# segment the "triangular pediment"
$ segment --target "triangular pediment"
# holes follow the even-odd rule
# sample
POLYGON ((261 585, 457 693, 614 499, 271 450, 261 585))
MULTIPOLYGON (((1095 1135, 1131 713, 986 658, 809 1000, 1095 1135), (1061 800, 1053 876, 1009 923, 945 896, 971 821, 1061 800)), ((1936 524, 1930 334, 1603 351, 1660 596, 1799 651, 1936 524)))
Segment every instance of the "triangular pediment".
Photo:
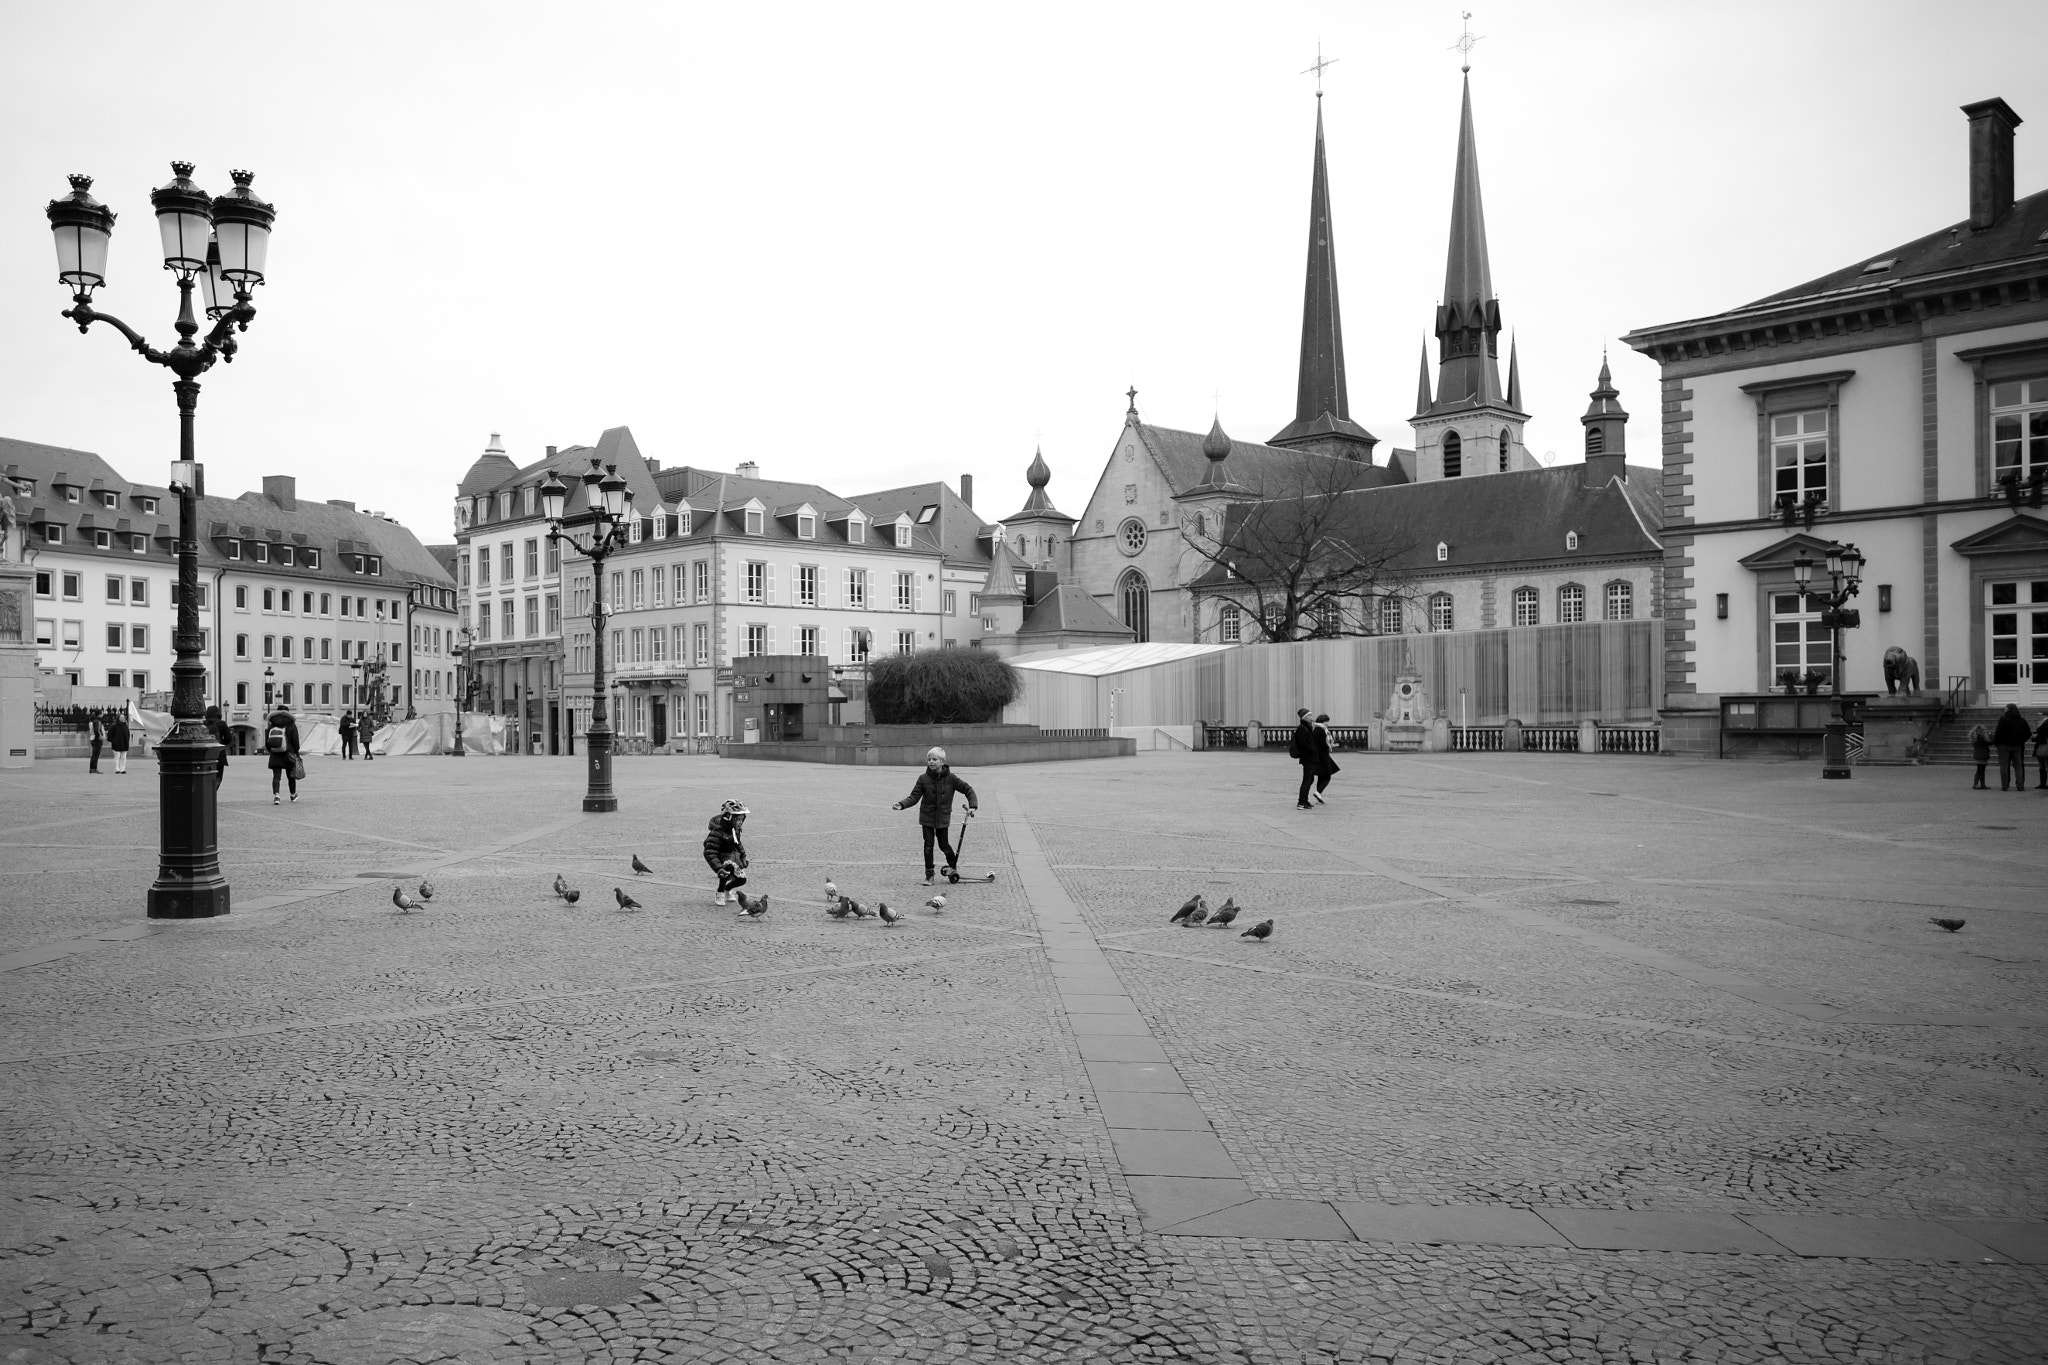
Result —
POLYGON ((1825 560, 1828 546, 1835 543, 1829 539, 1806 533, 1799 533, 1784 539, 1739 560, 1741 566, 1754 570, 1788 568, 1802 555, 1815 560, 1825 560))
POLYGON ((2048 553, 2048 520, 2023 514, 2012 516, 2005 521, 1953 542, 1951 548, 1965 556, 1977 556, 2022 553, 2048 553))

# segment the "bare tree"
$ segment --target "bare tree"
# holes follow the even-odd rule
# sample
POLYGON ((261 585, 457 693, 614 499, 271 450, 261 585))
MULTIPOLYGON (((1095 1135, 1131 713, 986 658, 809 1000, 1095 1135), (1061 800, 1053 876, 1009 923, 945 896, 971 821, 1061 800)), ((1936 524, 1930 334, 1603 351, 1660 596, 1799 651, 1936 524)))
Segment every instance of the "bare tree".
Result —
POLYGON ((1200 511, 1183 510, 1179 526, 1185 552, 1198 562, 1189 580, 1197 600, 1216 599, 1239 607, 1244 638, 1278 642, 1380 633, 1380 603, 1407 598, 1403 562, 1417 544, 1414 535, 1398 525, 1386 500, 1374 493, 1380 478, 1359 462, 1307 454, 1263 465, 1234 490, 1239 494, 1220 512, 1215 503, 1200 511))

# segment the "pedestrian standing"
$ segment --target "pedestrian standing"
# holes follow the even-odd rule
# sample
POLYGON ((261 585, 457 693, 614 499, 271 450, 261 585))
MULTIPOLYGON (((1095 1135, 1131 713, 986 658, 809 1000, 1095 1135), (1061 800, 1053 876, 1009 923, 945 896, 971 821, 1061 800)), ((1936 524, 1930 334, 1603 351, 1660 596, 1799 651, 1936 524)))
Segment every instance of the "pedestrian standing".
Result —
POLYGON ((295 720, 288 709, 281 707, 269 717, 266 735, 266 747, 273 791, 273 805, 279 805, 280 778, 289 784, 290 799, 296 803, 300 738, 295 720))
POLYGON ((1297 724, 1290 740, 1289 757, 1301 764, 1302 774, 1298 790, 1296 809, 1313 809, 1310 801, 1311 789, 1322 769, 1323 762, 1327 760, 1327 753, 1322 750, 1323 739, 1319 734, 1307 708, 1297 709, 1297 724))
POLYGON ((1334 760, 1333 751, 1337 747, 1332 738, 1329 727, 1329 717, 1327 713, 1319 713, 1315 720, 1321 759, 1313 794, 1317 804, 1323 804, 1323 793, 1328 787, 1331 780, 1341 769, 1334 760))
POLYGON ((230 735, 218 705, 209 705, 205 710, 203 723, 209 737, 222 746, 217 765, 215 786, 217 792, 221 788, 228 762, 229 741, 230 735))
POLYGON ((2001 790, 2025 790, 2025 746, 2033 734, 2016 703, 2009 703, 1997 722, 1991 736, 1993 745, 1997 749, 2001 774, 2001 790))
POLYGON ((702 848, 704 860, 718 878, 714 904, 728 904, 728 894, 748 882, 743 873, 748 861, 741 837, 744 823, 750 811, 738 800, 726 800, 709 822, 702 848))
POLYGON ((1982 724, 1974 726, 1970 734, 1972 757, 1975 767, 1972 789, 1988 789, 1986 779, 1986 769, 1991 756, 1991 745, 1989 733, 1982 724))
POLYGON ((105 739, 105 728, 100 713, 93 713, 89 723, 89 738, 90 752, 88 773, 95 776, 100 772, 98 765, 105 739))
POLYGON ((2044 714, 2041 724, 2034 733, 2034 753, 2037 763, 2037 791, 2048 790, 2048 714, 2044 714))
POLYGON ((357 726, 353 711, 344 714, 339 726, 339 732, 342 748, 342 755, 345 761, 354 758, 357 741, 357 726))
POLYGON ((930 886, 935 880, 934 843, 944 852, 948 871, 957 874, 957 853, 950 840, 950 824, 954 793, 964 793, 968 803, 968 817, 972 819, 978 808, 978 799, 972 787, 951 771, 943 748, 935 747, 928 750, 925 771, 919 775, 910 794, 903 800, 892 804, 893 810, 903 810, 914 804, 919 806, 919 823, 922 831, 925 884, 930 886))
POLYGON ((116 712, 107 728, 108 743, 113 753, 113 774, 124 776, 127 772, 127 757, 130 746, 130 730, 124 712, 116 712))

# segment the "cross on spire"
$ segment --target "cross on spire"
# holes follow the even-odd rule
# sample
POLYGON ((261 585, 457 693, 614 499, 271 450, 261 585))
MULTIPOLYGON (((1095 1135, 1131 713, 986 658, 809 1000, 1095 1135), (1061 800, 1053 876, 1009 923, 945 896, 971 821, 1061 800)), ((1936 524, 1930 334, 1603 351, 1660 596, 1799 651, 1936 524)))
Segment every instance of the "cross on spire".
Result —
POLYGON ((1466 73, 1470 71, 1469 55, 1472 48, 1482 39, 1483 35, 1472 35, 1469 30, 1469 20, 1472 16, 1470 12, 1462 12, 1463 27, 1460 38, 1451 46, 1460 52, 1463 59, 1461 71, 1466 73))
POLYGON ((1316 78, 1316 93, 1319 100, 1322 96, 1322 76, 1324 71, 1341 59, 1333 58, 1325 59, 1322 54, 1319 41, 1317 47, 1317 58, 1310 68, 1304 69, 1300 74, 1314 74, 1316 78))

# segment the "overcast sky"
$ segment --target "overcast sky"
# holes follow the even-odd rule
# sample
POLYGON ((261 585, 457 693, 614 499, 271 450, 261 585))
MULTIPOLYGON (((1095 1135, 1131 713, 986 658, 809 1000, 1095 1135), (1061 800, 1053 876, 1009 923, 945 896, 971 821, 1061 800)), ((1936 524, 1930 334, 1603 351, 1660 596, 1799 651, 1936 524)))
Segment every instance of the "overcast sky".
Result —
MULTIPOLYGON (((1148 421, 1263 440, 1291 419, 1299 332, 1318 41, 1329 57, 1325 110, 1353 416, 1391 445, 1408 445, 1418 360, 1441 288, 1459 96, 1459 5, 1422 3, 880 4, 431 3, 94 5, 88 34, 76 7, 0 0, 0 434, 99 452, 131 478, 163 482, 177 437, 168 373, 134 357, 108 328, 83 338, 66 324, 43 207, 80 170, 120 218, 101 306, 168 346, 176 291, 162 271, 147 195, 183 157, 213 194, 242 166, 280 210, 266 284, 240 358, 206 376, 197 429, 210 493, 236 495, 272 472, 297 475, 301 494, 390 511, 428 542, 449 540, 452 488, 495 430, 520 463, 624 424, 653 458, 817 482, 844 494, 973 472, 984 517, 1016 511, 1033 445, 1043 442, 1057 506, 1078 515, 1118 431, 1130 384, 1148 421)), ((1587 392, 1609 345, 1639 464, 1657 462, 1655 369, 1615 341, 1629 329, 1722 311, 1966 217, 1964 102, 2002 95, 2030 122, 2017 133, 2018 192, 2048 187, 2048 6, 2037 3, 1718 3, 1516 4, 1475 9, 1472 87, 1495 284, 1521 352, 1530 449, 1576 460, 1587 392)))

